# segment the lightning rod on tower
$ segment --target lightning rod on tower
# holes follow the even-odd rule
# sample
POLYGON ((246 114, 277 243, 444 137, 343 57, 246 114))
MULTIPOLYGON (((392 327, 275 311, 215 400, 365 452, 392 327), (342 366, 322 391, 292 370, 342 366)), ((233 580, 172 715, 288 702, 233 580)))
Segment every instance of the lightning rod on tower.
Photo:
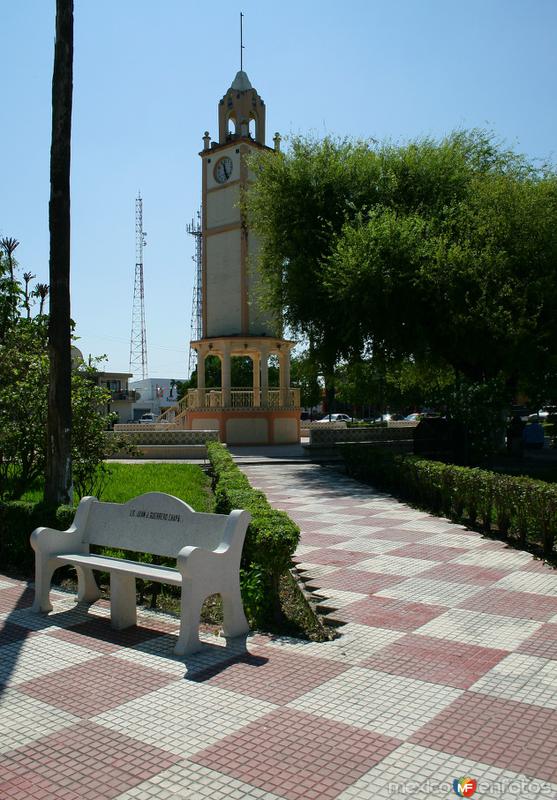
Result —
POLYGON ((146 327, 145 320, 143 262, 143 250, 146 244, 146 234, 143 229, 143 216, 142 199, 139 191, 135 203, 136 257, 134 287, 130 349, 129 371, 136 377, 141 373, 141 378, 145 379, 148 375, 146 327))

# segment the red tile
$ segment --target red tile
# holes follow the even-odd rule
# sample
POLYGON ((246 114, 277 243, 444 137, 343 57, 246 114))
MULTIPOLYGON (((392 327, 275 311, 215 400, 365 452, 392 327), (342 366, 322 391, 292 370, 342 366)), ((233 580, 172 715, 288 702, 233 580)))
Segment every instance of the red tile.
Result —
POLYGON ((468 599, 459 605, 459 608, 517 618, 546 621, 557 614, 557 597, 550 597, 532 593, 511 591, 503 589, 489 588, 468 599))
POLYGON ((347 551, 349 550, 326 548, 322 548, 305 553, 297 558, 301 561, 316 564, 340 566, 348 566, 366 560, 370 557, 370 553, 347 551))
POLYGON ((403 631, 411 631, 418 628, 447 611, 446 607, 427 604, 414 603, 396 599, 372 596, 346 606, 335 612, 334 616, 344 621, 403 631))
POLYGON ((106 656, 102 656, 28 681, 18 685, 19 691, 77 716, 85 718, 95 716, 128 701, 139 697, 176 680, 176 676, 122 659, 106 656))
POLYGON ((192 756, 190 760, 290 800, 332 800, 401 744, 398 740, 306 713, 285 708, 276 710, 192 756))
POLYGON ((517 651, 542 658, 557 660, 557 624, 553 623, 549 623, 542 626, 531 636, 527 639, 523 641, 517 651))
POLYGON ((0 646, 23 640, 37 633, 21 626, 14 624, 7 620, 0 622, 0 646))
POLYGON ((191 679, 196 682, 207 682, 220 687, 279 705, 285 704, 345 671, 346 667, 333 661, 291 653, 282 653, 277 648, 259 647, 251 652, 193 675, 191 679))
POLYGON ((343 568, 330 573, 310 581, 311 585, 315 585, 324 589, 335 589, 360 593, 373 594, 386 588, 408 579, 406 577, 361 571, 354 569, 349 569, 343 568))
POLYGON ((481 568, 476 566, 464 565, 449 563, 441 563, 420 574, 419 578, 425 578, 438 579, 481 586, 486 586, 497 582, 513 571, 512 569, 506 570, 501 569, 481 568))
MULTIPOLYGON (((163 635, 165 629, 154 628, 150 619, 149 627, 139 626, 134 626, 121 630, 114 630, 108 617, 91 616, 88 620, 68 628, 63 631, 52 632, 51 635, 79 645, 103 652, 111 652, 122 647, 131 647, 158 636, 163 635)), ((176 630, 177 626, 170 630, 176 630)))
POLYGON ((180 758, 160 748, 144 744, 125 735, 89 722, 84 722, 67 728, 14 750, 0 754, 0 785, 2 789, 2 796, 14 800, 44 800, 48 798, 62 798, 66 800, 109 800, 151 778, 178 762, 180 758))
POLYGON ((34 588, 30 587, 20 582, 17 586, 0 589, 0 613, 11 612, 20 609, 30 607, 34 601, 34 588))
POLYGON ((557 711, 468 691, 462 695, 415 734, 410 741, 425 747, 503 768, 535 778, 550 781, 557 781, 557 711))
POLYGON ((413 634, 409 634, 384 648, 365 661, 361 665, 394 675, 400 675, 421 680, 464 689, 468 688, 489 671, 501 660, 508 655, 508 651, 487 648, 413 634))
POLYGON ((415 558, 435 561, 446 562, 468 551, 463 548, 458 548, 430 545, 426 543, 411 543, 396 550, 389 551, 389 555, 415 558))
POLYGON ((303 530, 301 534, 301 543, 305 546, 313 546, 316 548, 326 548, 346 541, 350 538, 348 534, 343 536, 342 535, 324 534, 316 532, 311 532, 303 530))
MULTIPOLYGON (((386 527, 381 523, 377 523, 381 528, 381 530, 375 530, 370 533, 370 539, 378 539, 396 542, 396 541, 412 543, 421 541, 424 539, 431 538, 432 534, 431 532, 404 530, 397 530, 396 527, 386 527)), ((372 525, 371 520, 368 524, 372 525)))

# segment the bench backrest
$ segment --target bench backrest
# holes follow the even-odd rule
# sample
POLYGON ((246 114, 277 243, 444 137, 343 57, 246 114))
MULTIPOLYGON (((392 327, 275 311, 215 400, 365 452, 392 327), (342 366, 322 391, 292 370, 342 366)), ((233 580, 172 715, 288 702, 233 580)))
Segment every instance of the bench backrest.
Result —
POLYGON ((175 558, 184 546, 191 545, 213 550, 222 542, 223 534, 228 519, 227 515, 196 512, 184 502, 177 498, 163 493, 154 492, 141 495, 124 504, 101 502, 93 498, 87 498, 91 502, 85 525, 82 532, 83 541, 97 545, 148 553, 175 558))

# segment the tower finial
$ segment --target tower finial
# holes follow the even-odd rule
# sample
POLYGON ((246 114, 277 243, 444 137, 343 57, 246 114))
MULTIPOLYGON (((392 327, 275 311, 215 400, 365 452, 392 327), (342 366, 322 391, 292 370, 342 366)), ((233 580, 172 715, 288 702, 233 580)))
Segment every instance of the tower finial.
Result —
POLYGON ((243 71, 243 51, 244 47, 243 42, 243 16, 244 16, 242 12, 240 12, 240 70, 243 71))

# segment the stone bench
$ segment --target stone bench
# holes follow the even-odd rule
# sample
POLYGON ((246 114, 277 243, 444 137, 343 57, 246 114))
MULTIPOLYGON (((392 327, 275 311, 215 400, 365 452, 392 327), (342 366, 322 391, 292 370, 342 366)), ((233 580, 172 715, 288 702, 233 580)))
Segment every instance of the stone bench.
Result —
POLYGON ((37 528, 31 535, 31 544, 35 552, 36 570, 34 612, 48 612, 53 609, 49 598, 51 581, 54 569, 66 563, 76 568, 78 579, 78 601, 92 603, 101 596, 92 570, 99 570, 110 574, 111 620, 113 628, 122 629, 136 624, 136 591, 135 582, 137 578, 181 587, 180 630, 175 652, 178 656, 192 653, 200 648, 198 629, 202 604, 209 595, 220 593, 223 604, 223 627, 225 637, 244 635, 249 630, 241 599, 239 577, 240 560, 246 531, 250 518, 249 512, 234 510, 228 515, 196 512, 182 500, 163 493, 154 492, 139 496, 124 504, 101 502, 93 497, 83 498, 78 506, 72 526, 63 532, 48 528, 37 528), (176 559, 176 568, 138 562, 91 553, 90 545, 147 553, 176 559))

